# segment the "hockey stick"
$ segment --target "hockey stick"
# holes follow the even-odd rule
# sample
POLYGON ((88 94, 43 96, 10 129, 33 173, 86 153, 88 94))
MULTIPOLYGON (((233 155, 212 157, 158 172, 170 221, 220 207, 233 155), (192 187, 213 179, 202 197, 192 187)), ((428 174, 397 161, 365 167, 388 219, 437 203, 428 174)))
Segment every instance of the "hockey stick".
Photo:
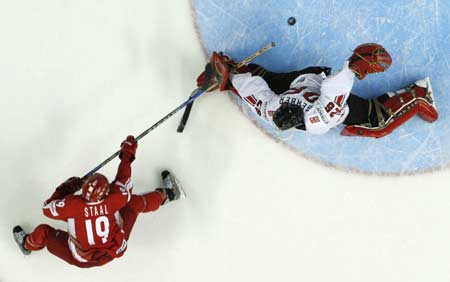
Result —
MULTIPOLYGON (((189 97, 190 97, 194 96, 197 92, 201 91, 205 91, 208 92, 208 91, 213 89, 216 84, 214 79, 213 81, 213 75, 211 65, 208 63, 205 67, 205 80, 202 86, 196 89, 191 93, 189 97)), ((180 133, 183 132, 185 126, 190 114, 193 105, 193 101, 191 103, 187 105, 183 114, 182 118, 178 127, 176 131, 180 133)))
MULTIPOLYGON (((193 102, 186 106, 186 107, 183 114, 177 129, 177 132, 182 133, 184 129, 190 114, 193 104, 193 102)), ((190 95, 190 97, 198 90, 196 88, 190 95)))
MULTIPOLYGON (((197 91, 196 93, 183 103, 166 115, 153 125, 147 129, 135 138, 136 142, 142 138, 150 132, 156 128, 171 117, 172 116, 183 108, 190 103, 191 103, 205 92, 206 91, 197 91)), ((120 151, 120 149, 113 154, 86 174, 86 175, 83 176, 83 179, 87 178, 93 174, 113 159, 119 155, 120 151)))
MULTIPOLYGON (((206 89, 202 89, 198 88, 199 89, 194 90, 193 95, 189 97, 189 99, 184 102, 161 119, 153 125, 134 138, 138 141, 167 120, 176 113, 185 107, 190 104, 204 93, 213 88, 216 87, 216 83, 214 83, 206 89)), ((120 149, 113 154, 101 163, 84 175, 81 179, 85 179, 93 174, 119 155, 120 149)), ((266 46, 247 58, 237 65, 241 67, 268 50, 275 46, 273 42, 266 46)), ((208 66, 206 70, 208 73, 208 66)))
MULTIPOLYGON (((271 42, 271 43, 261 49, 252 55, 248 57, 238 64, 234 69, 238 69, 246 65, 253 60, 258 56, 267 51, 275 46, 275 42, 271 42)), ((191 103, 186 107, 177 129, 177 132, 182 133, 184 129, 189 118, 193 103, 191 103)), ((195 93, 198 89, 191 93, 191 96, 195 94, 195 93)), ((216 83, 215 85, 212 86, 216 86, 216 83)))

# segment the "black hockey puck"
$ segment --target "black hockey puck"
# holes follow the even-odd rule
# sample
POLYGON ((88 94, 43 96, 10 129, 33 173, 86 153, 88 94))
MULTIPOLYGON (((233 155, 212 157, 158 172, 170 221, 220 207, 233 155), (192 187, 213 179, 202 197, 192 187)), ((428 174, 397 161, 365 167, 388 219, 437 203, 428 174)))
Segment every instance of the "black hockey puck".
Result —
POLYGON ((289 17, 287 22, 288 22, 289 25, 294 25, 296 22, 296 18, 294 17, 289 17))

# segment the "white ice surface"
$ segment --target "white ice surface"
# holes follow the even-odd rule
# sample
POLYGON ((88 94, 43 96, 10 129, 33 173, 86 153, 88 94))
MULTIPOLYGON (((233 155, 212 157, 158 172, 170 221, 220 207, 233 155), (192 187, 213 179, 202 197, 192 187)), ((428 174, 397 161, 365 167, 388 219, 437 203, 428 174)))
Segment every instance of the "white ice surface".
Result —
MULTIPOLYGON (((31 1, 0 1, 0 55, 1 135, 0 144, 2 192, 0 199, 0 282, 44 281, 85 282, 96 281, 191 281, 195 282, 266 281, 341 281, 345 282, 448 281, 450 274, 450 175, 448 170, 412 177, 375 177, 345 173, 303 159, 257 129, 226 96, 216 93, 202 97, 195 105, 186 132, 180 135, 175 130, 181 115, 174 117, 142 140, 134 167, 135 193, 150 190, 159 185, 159 171, 170 166, 185 187, 188 198, 164 207, 152 214, 144 214, 137 222, 126 255, 101 268, 80 270, 52 256, 46 250, 24 257, 14 243, 10 229, 20 223, 28 230, 44 222, 64 229, 64 223, 45 219, 40 210, 41 204, 61 181, 72 175, 82 175, 116 150, 123 137, 141 132, 182 102, 192 90, 196 76, 201 70, 205 61, 192 24, 188 1, 31 1)), ((117 165, 116 160, 101 171, 112 178, 117 165)))

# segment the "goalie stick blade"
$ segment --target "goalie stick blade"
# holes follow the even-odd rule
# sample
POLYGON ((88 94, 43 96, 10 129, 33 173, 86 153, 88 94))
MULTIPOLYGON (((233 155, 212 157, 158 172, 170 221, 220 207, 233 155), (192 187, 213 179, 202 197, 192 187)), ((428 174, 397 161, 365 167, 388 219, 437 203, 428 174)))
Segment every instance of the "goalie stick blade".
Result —
POLYGON ((187 105, 185 109, 182 117, 178 126, 177 131, 178 133, 182 133, 183 132, 190 115, 191 110, 193 105, 193 102, 188 105, 187 105))
MULTIPOLYGON (((199 87, 191 93, 190 97, 195 95, 200 90, 207 92, 217 89, 218 85, 217 81, 214 77, 212 68, 211 63, 206 64, 204 72, 205 76, 204 82, 200 89, 199 87)), ((271 43, 262 48, 256 52, 239 63, 236 67, 236 69, 240 68, 249 63, 257 57, 274 47, 276 43, 272 42, 271 43)), ((177 132, 182 133, 184 129, 189 118, 193 103, 191 103, 186 106, 182 118, 177 129, 177 132)))
MULTIPOLYGON (((205 80, 203 84, 200 88, 195 89, 190 95, 190 97, 194 96, 196 94, 200 91, 207 91, 211 89, 213 89, 216 84, 216 82, 213 76, 213 73, 212 68, 210 63, 208 63, 205 67, 204 73, 205 75, 205 80)), ((185 109, 181 120, 177 129, 178 134, 183 132, 190 115, 191 110, 193 105, 193 101, 192 103, 188 104, 185 109)))
MULTIPOLYGON (((183 132, 190 115, 191 110, 193 105, 193 102, 192 102, 186 106, 178 127, 177 130, 178 133, 182 133, 183 132)), ((193 91, 192 92, 189 97, 190 98, 198 93, 198 92, 202 89, 198 88, 193 91)))

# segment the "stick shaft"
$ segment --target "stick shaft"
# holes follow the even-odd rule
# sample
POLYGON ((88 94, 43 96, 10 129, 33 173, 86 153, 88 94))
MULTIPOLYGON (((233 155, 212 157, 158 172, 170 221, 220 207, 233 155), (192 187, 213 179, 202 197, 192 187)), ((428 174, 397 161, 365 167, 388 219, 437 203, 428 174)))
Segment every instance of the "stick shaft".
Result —
MULTIPOLYGON (((162 118, 157 122, 140 134, 135 138, 137 142, 138 141, 145 136, 150 132, 159 126, 187 105, 191 103, 205 92, 206 91, 200 90, 196 92, 196 94, 192 96, 186 101, 162 118)), ((120 151, 119 149, 118 151, 117 151, 94 168, 83 176, 83 180, 84 179, 88 177, 93 174, 119 155, 120 151)))
POLYGON ((257 57, 266 52, 272 48, 275 47, 275 43, 273 42, 270 43, 253 54, 246 58, 237 65, 236 68, 240 68, 246 65, 252 61, 257 57))

